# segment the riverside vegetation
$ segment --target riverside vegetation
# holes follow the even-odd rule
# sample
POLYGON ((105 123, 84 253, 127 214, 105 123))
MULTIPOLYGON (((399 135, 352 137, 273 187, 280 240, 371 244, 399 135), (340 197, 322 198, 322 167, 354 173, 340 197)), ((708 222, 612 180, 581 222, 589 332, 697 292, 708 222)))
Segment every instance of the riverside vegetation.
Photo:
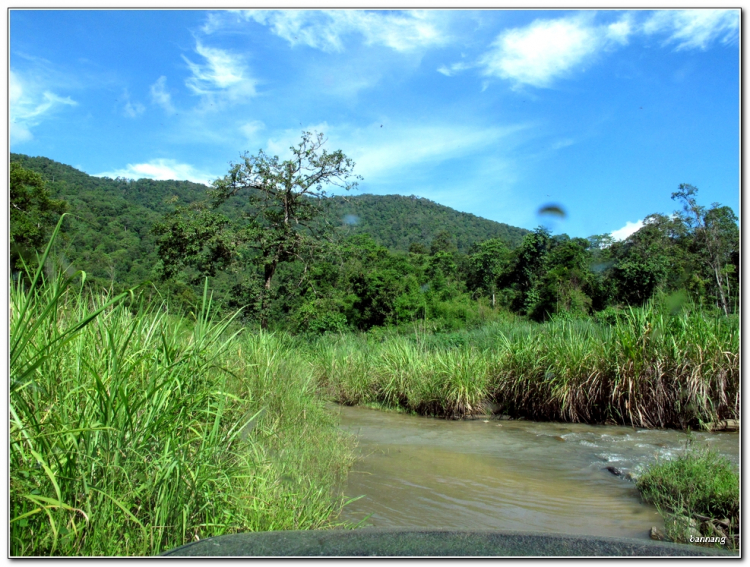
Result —
POLYGON ((542 324, 511 319, 461 333, 434 335, 424 334, 380 336, 356 335, 325 336, 313 344, 313 359, 319 379, 334 399, 343 404, 379 403, 429 415, 456 417, 485 412, 489 408, 529 419, 614 423, 645 427, 695 427, 725 419, 738 419, 740 407, 739 376, 739 327, 737 321, 700 312, 669 313, 661 303, 652 300, 645 307, 627 309, 611 324, 587 320, 556 320, 542 324))
POLYGON ((674 542, 722 546, 737 550, 740 546, 740 525, 739 474, 728 461, 710 449, 693 447, 676 459, 654 464, 637 480, 637 485, 646 500, 654 503, 665 518, 666 536, 674 542))
POLYGON ((232 532, 319 528, 333 525, 342 503, 339 486, 352 459, 353 440, 342 434, 317 393, 312 373, 283 339, 231 330, 233 316, 215 320, 207 290, 197 311, 187 315, 171 314, 165 305, 143 303, 136 294, 94 295, 81 291, 80 278, 44 278, 43 263, 25 287, 20 281, 11 287, 10 402, 10 554, 16 555, 151 555, 200 538, 232 532))
MULTIPOLYGON (((728 206, 699 207, 694 186, 684 185, 672 196, 683 204, 682 213, 648 216, 644 227, 621 243, 602 235, 585 239, 514 229, 467 244, 468 237, 493 227, 476 224, 463 235, 434 231, 429 242, 412 226, 407 250, 386 248, 377 241, 407 243, 390 233, 372 239, 349 223, 337 227, 325 204, 346 205, 325 195, 325 182, 350 189, 353 163, 340 152, 325 153, 323 137, 307 133, 293 151, 299 162, 281 162, 264 154, 244 158, 200 200, 200 189, 188 183, 180 202, 147 200, 165 182, 118 181, 100 195, 98 218, 61 218, 52 236, 63 246, 40 249, 45 227, 67 208, 76 217, 78 199, 89 200, 69 170, 49 195, 47 179, 13 161, 11 172, 11 242, 12 246, 10 395, 11 555, 149 555, 199 538, 237 531, 331 527, 342 505, 340 485, 353 458, 353 440, 341 434, 323 402, 382 405, 434 416, 461 417, 490 410, 533 419, 626 424, 641 427, 700 428, 721 420, 739 418, 739 245, 736 218, 728 206), (103 243, 90 243, 84 224, 98 223, 103 243), (148 277, 160 284, 136 285, 148 277)), ((679 505, 663 503, 644 490, 668 514, 680 514, 679 505)), ((717 463, 693 469, 708 479, 717 463)), ((362 201, 354 211, 364 216, 372 203, 362 201)), ((690 507, 698 515, 722 512, 690 507)), ((29 168, 44 158, 23 158, 29 168)), ((380 225, 371 218, 366 225, 376 232, 380 225)))

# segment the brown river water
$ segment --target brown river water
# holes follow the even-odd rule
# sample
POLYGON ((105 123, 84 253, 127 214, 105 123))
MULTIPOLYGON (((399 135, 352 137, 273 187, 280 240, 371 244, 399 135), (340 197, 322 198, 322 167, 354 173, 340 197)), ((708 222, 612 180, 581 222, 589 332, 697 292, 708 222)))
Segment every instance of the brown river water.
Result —
MULTIPOLYGON (((476 420, 452 421, 356 407, 335 406, 343 429, 357 436, 359 459, 349 474, 346 494, 348 498, 365 495, 345 508, 340 519, 357 523, 369 515, 363 525, 396 528, 433 528, 475 530, 508 530, 538 533, 559 533, 648 539, 651 525, 663 529, 663 520, 652 505, 642 502, 634 483, 605 470, 614 466, 625 474, 659 458, 668 458, 685 450, 687 434, 672 430, 649 430, 627 427, 523 421, 476 420)), ((693 433, 694 443, 710 445, 739 465, 739 433, 693 433)))

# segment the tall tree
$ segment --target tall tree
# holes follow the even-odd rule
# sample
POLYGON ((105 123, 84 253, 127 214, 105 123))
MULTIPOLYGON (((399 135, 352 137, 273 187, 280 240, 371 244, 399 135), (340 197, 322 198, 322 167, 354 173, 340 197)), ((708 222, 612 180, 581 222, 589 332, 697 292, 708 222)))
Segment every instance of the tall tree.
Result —
POLYGON ((271 157, 261 150, 256 156, 243 155, 240 162, 232 165, 227 175, 213 182, 208 201, 193 207, 184 207, 167 216, 154 230, 160 236, 159 251, 167 278, 185 264, 196 267, 202 275, 212 275, 216 269, 232 268, 242 261, 250 260, 261 269, 263 282, 260 312, 262 328, 267 328, 267 316, 273 278, 280 263, 306 259, 315 247, 316 240, 323 236, 327 227, 318 221, 322 199, 327 196, 326 189, 333 186, 348 190, 356 186, 358 177, 353 174, 354 162, 339 150, 330 153, 323 149, 326 140, 323 134, 304 131, 300 143, 290 148, 291 158, 281 161, 278 156, 271 157), (242 222, 231 222, 216 210, 236 196, 245 196, 250 210, 242 222))
POLYGON ((650 298, 658 288, 674 289, 684 283, 682 250, 677 245, 684 236, 684 224, 681 220, 660 214, 652 214, 644 218, 644 226, 622 242, 617 242, 611 246, 611 252, 615 262, 610 274, 617 289, 617 298, 623 303, 637 305, 641 304, 650 298))
POLYGON ((722 310, 728 315, 729 307, 725 287, 722 277, 726 266, 731 264, 732 253, 737 247, 738 237, 737 218, 733 211, 728 207, 714 203, 710 209, 698 205, 696 196, 698 189, 690 184, 681 184, 678 191, 672 194, 672 199, 681 201, 683 205, 682 219, 689 228, 692 233, 697 251, 712 273, 715 281, 715 290, 722 310))
POLYGON ((521 246, 516 251, 515 263, 509 278, 518 293, 513 302, 513 308, 528 314, 533 310, 539 299, 535 289, 537 282, 545 270, 549 251, 552 244, 552 240, 549 229, 540 226, 535 231, 524 236, 521 246))
POLYGON ((469 283, 472 288, 483 291, 490 295, 492 308, 496 306, 496 295, 499 288, 502 284, 502 279, 507 276, 511 261, 512 253, 501 239, 495 238, 477 244, 473 247, 469 257, 470 272, 469 277, 469 283))
POLYGON ((529 315, 536 319, 541 320, 555 313, 565 312, 580 315, 589 313, 592 306, 592 282, 594 275, 590 268, 591 261, 590 244, 588 240, 580 238, 564 238, 554 237, 543 273, 539 275, 534 290, 537 303, 530 307, 529 315))

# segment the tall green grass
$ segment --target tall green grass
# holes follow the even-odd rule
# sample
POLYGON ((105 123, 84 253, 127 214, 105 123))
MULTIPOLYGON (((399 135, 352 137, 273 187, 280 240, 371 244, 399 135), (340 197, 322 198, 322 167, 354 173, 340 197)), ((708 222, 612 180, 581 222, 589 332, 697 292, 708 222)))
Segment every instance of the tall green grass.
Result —
POLYGON ((320 338, 309 350, 320 381, 336 401, 348 404, 375 402, 403 407, 419 413, 458 417, 483 411, 487 403, 502 406, 507 413, 530 418, 595 423, 609 422, 647 427, 698 427, 708 422, 739 417, 739 327, 737 321, 693 310, 674 314, 665 313, 656 302, 624 311, 612 326, 589 320, 560 320, 541 324, 519 321, 493 323, 477 330, 439 335, 386 335, 377 340, 366 336, 345 335, 320 338))
POLYGON ((739 474, 728 460, 709 448, 690 447, 685 453, 674 459, 658 462, 650 466, 636 481, 644 499, 655 504, 664 517, 668 537, 674 541, 685 543, 696 542, 702 536, 717 545, 722 545, 731 549, 739 549, 740 521, 739 474))
MULTIPOLYGON (((182 316, 169 315, 165 306, 141 303, 132 292, 114 297, 84 293, 78 279, 45 276, 41 267, 10 287, 10 555, 151 555, 194 540, 230 532, 318 528, 332 525, 343 503, 339 488, 352 458, 352 440, 341 433, 318 396, 312 369, 277 336, 230 333, 231 317, 216 321, 207 289, 197 312, 182 316)), ((38 264, 44 266, 49 247, 38 264)))

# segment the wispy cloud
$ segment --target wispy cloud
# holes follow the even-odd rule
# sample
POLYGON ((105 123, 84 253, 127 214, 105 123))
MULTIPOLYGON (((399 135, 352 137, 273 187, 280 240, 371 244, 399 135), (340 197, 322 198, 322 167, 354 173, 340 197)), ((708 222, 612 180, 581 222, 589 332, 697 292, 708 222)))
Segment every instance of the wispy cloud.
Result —
POLYGON ((258 120, 254 120, 240 126, 240 130, 245 137, 246 137, 248 141, 253 141, 257 139, 257 134, 261 131, 265 129, 265 125, 262 121, 258 120))
POLYGON ((150 88, 150 93, 152 102, 162 107, 167 113, 171 114, 175 112, 175 110, 171 100, 171 96, 166 87, 166 76, 161 76, 150 88))
POLYGON ((77 102, 68 97, 62 97, 50 91, 36 81, 28 79, 11 70, 9 88, 10 102, 11 142, 16 144, 26 142, 33 139, 32 129, 60 109, 66 106, 78 106, 77 102))
POLYGON ((721 10, 705 9, 695 9, 691 10, 667 10, 654 12, 643 24, 642 31, 647 34, 664 34, 668 36, 664 44, 676 44, 676 50, 691 49, 707 49, 711 43, 718 41, 725 44, 737 41, 739 36, 740 13, 738 9, 721 10))
POLYGON ((134 118, 142 114, 145 110, 145 106, 139 102, 135 101, 131 101, 129 93, 126 88, 123 92, 122 97, 124 101, 123 110, 123 114, 127 117, 134 118))
POLYGON ((571 146, 575 144, 574 140, 569 138, 565 138, 555 142, 551 145, 552 150, 557 150, 565 148, 571 146))
POLYGON ((197 41, 195 50, 206 62, 202 64, 198 64, 183 56, 193 75, 186 80, 186 85, 193 93, 213 99, 226 99, 234 101, 241 98, 255 95, 256 80, 250 76, 242 57, 217 48, 208 47, 197 41))
MULTIPOLYGON (((427 124, 402 123, 398 125, 390 123, 374 123, 364 127, 342 125, 333 127, 324 122, 305 129, 326 133, 328 140, 326 147, 329 151, 341 149, 356 162, 355 173, 363 176, 366 181, 401 179, 424 174, 422 168, 431 167, 449 160, 475 154, 492 147, 503 141, 507 147, 511 147, 514 135, 527 129, 526 124, 502 127, 478 127, 443 123, 427 124)), ((289 129, 268 140, 267 151, 283 158, 288 158, 288 148, 299 143, 300 131, 289 129)))
POLYGON ((610 233, 615 240, 623 240, 625 239, 639 230, 644 226, 643 219, 641 219, 634 222, 629 221, 621 228, 610 233))
MULTIPOLYGON (((444 14, 438 11, 340 10, 251 10, 227 15, 228 21, 240 19, 251 20, 269 27, 275 34, 289 42, 292 46, 303 45, 328 52, 344 51, 346 39, 359 36, 366 45, 381 45, 400 52, 406 52, 428 47, 443 45, 451 40, 446 28, 444 14)), ((204 31, 214 31, 222 26, 219 19, 215 17, 207 22, 204 31)))
POLYGON ((460 62, 449 65, 444 65, 438 68, 438 72, 447 76, 452 76, 458 72, 468 69, 476 65, 471 64, 463 62, 460 62))
POLYGON ((503 32, 498 36, 489 49, 478 61, 484 75, 513 81, 517 86, 525 84, 537 87, 549 87, 554 81, 586 66, 601 50, 613 45, 626 43, 632 30, 628 18, 608 25, 594 25, 589 15, 577 17, 548 20, 536 20, 526 27, 514 28, 503 32))
POLYGON ((188 180, 193 182, 207 184, 217 177, 207 172, 198 170, 190 164, 180 163, 175 160, 169 159, 155 159, 145 163, 129 164, 124 168, 106 172, 99 173, 94 175, 98 177, 107 177, 114 178, 119 177, 131 179, 137 179, 146 178, 158 180, 188 180))

